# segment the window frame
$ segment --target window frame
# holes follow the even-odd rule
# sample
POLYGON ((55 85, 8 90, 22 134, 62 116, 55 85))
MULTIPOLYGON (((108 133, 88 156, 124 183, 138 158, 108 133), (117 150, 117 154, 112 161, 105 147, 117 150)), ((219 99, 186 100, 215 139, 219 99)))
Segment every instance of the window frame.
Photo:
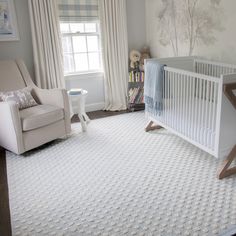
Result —
POLYGON ((71 42, 72 52, 70 53, 66 53, 63 48, 63 58, 64 56, 65 55, 72 55, 73 59, 73 65, 74 71, 72 72, 65 72, 65 69, 64 72, 64 76, 66 77, 76 75, 95 74, 99 74, 103 73, 103 67, 102 54, 101 39, 101 35, 99 21, 97 20, 93 20, 95 21, 76 21, 70 22, 64 21, 60 21, 60 25, 64 23, 69 25, 69 28, 70 32, 64 32, 60 31, 62 39, 68 37, 70 37, 69 38, 71 42), (98 69, 90 69, 82 71, 76 71, 75 56, 77 54, 86 54, 88 63, 88 69, 90 66, 89 57, 89 53, 98 53, 99 55, 100 68, 98 69), (96 32, 71 32, 71 25, 69 24, 73 24, 76 23, 80 23, 84 24, 84 31, 85 29, 85 24, 94 23, 96 24, 96 32), (86 52, 75 52, 73 42, 73 36, 85 36, 86 44, 86 52), (88 41, 87 37, 90 36, 96 36, 98 40, 98 51, 93 51, 89 52, 88 49, 88 41))

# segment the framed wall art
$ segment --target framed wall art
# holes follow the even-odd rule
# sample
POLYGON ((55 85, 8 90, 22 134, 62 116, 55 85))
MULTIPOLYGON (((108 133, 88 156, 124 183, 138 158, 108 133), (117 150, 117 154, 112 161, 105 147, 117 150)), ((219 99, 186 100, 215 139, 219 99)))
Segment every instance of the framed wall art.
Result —
POLYGON ((19 35, 17 27, 16 13, 15 12, 14 1, 12 0, 0 0, 0 41, 12 41, 19 40, 19 35))

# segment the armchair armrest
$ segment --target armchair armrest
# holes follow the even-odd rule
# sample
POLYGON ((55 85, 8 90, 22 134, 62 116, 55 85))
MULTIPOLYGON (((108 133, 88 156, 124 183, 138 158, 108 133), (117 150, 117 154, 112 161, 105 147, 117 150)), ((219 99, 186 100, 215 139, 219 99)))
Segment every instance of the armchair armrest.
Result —
POLYGON ((20 118, 19 111, 17 104, 14 102, 0 102, 0 146, 1 146, 18 154, 20 154, 24 152, 24 147, 22 135, 22 127, 20 118))
POLYGON ((66 128, 66 132, 68 135, 71 131, 71 127, 70 112, 69 100, 67 92, 65 89, 41 89, 35 86, 32 91, 33 95, 35 95, 36 98, 40 104, 44 104, 53 105, 64 109, 65 118, 66 128))

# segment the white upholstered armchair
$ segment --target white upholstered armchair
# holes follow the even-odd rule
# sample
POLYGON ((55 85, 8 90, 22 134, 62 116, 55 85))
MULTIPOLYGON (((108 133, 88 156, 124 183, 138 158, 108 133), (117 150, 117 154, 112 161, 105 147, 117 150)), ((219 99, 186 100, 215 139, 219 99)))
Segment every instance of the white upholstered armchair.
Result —
POLYGON ((17 154, 21 154, 55 139, 65 136, 70 133, 71 129, 69 103, 66 90, 62 89, 50 89, 52 90, 41 89, 35 86, 29 74, 23 61, 21 60, 17 60, 15 61, 0 61, 0 92, 4 92, 22 89, 28 87, 32 89, 32 94, 34 98, 39 105, 20 110, 15 102, 6 102, 0 101, 0 146, 17 154))

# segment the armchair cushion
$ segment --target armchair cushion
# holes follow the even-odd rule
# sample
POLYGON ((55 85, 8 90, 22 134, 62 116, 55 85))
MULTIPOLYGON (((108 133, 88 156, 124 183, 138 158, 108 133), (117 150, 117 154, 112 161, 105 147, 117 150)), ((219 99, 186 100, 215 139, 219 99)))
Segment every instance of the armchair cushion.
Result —
POLYGON ((63 109, 55 106, 49 105, 40 105, 32 107, 20 111, 20 115, 22 126, 23 131, 27 131, 39 128, 45 126, 49 125, 60 120, 64 119, 64 113, 63 109))
POLYGON ((20 90, 5 92, 0 92, 0 100, 7 102, 12 101, 16 102, 17 105, 20 110, 23 109, 38 105, 31 94, 31 90, 30 89, 26 87, 26 88, 20 90))

